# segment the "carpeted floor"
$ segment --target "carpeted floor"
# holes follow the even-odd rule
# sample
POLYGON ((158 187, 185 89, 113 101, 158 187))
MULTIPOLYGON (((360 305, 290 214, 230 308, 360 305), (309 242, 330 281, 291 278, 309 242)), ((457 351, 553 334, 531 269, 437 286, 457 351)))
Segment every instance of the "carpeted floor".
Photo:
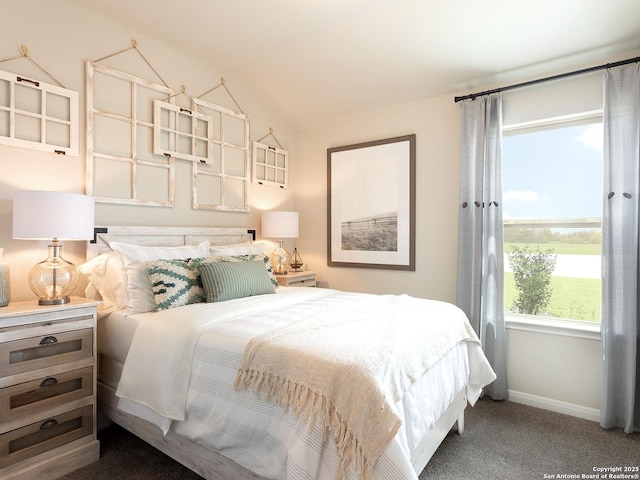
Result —
MULTIPOLYGON (((595 468, 618 467, 640 467, 640 434, 626 435, 619 429, 603 430, 597 423, 509 402, 497 402, 482 398, 475 407, 467 409, 464 435, 450 434, 445 440, 420 476, 420 480, 489 480, 515 480, 563 478, 599 478, 587 476, 599 474, 595 468)), ((101 450, 101 461, 61 478, 65 480, 193 480, 201 478, 127 432, 114 425, 100 432, 101 450)), ((625 478, 639 478, 640 472, 629 472, 636 477, 625 478)), ((600 475, 600 479, 613 477, 600 475)))

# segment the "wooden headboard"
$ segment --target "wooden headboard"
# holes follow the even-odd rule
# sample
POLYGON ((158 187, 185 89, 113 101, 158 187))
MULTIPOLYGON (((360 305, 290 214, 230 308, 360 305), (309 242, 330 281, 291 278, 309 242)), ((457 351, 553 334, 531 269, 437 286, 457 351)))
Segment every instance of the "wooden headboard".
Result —
POLYGON ((87 251, 87 261, 103 253, 110 252, 109 242, 114 241, 136 245, 155 246, 169 246, 192 245, 208 240, 214 245, 225 245, 255 240, 256 230, 243 227, 156 227, 134 226, 108 226, 106 227, 94 227, 94 239, 88 242, 87 251))

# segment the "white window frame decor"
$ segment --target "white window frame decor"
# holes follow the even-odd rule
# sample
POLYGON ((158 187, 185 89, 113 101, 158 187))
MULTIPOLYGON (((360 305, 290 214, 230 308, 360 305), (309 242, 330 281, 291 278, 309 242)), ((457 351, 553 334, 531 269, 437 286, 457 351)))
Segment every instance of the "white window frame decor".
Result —
POLYGON ((79 156, 79 107, 78 92, 43 82, 26 78, 0 69, 0 144, 74 156, 79 156), (62 98, 62 107, 53 101, 57 97, 62 98), (8 88, 1 88, 4 83, 8 88))
POLYGON ((146 158, 140 158, 137 152, 141 141, 138 136, 138 129, 143 128, 149 130, 151 139, 153 136, 154 122, 141 119, 139 111, 143 110, 153 112, 153 102, 159 98, 166 98, 168 102, 173 102, 174 91, 166 86, 153 83, 147 80, 89 61, 87 65, 86 87, 87 95, 87 128, 86 177, 87 193, 93 196, 97 202, 151 206, 171 207, 175 206, 175 158, 170 155, 157 156, 157 160, 152 158, 153 148, 150 144, 148 151, 144 151, 146 158), (130 100, 129 113, 125 114, 96 108, 95 103, 95 74, 114 78, 128 85, 130 100), (121 196, 104 194, 96 195, 96 164, 98 160, 102 162, 110 162, 114 167, 126 165, 129 169, 130 177, 129 196, 121 196), (101 134, 95 123, 98 118, 106 119, 126 125, 130 133, 122 142, 121 148, 117 154, 97 151, 95 143, 96 136, 101 134), (167 189, 164 200, 143 197, 138 188, 138 183, 143 177, 142 171, 148 169, 166 171, 167 189), (148 99, 148 104, 140 104, 146 99, 138 100, 140 89, 156 94, 156 98, 148 99), (121 152, 128 151, 128 155, 121 152))
POLYGON ((255 141, 253 143, 253 182, 259 184, 279 187, 284 189, 288 188, 288 172, 289 166, 288 151, 283 149, 255 141))
POLYGON ((154 100, 154 154, 163 155, 168 155, 181 159, 211 164, 211 148, 210 143, 213 127, 211 117, 181 107, 161 100, 154 100))
POLYGON ((210 161, 205 164, 201 162, 192 162, 192 208, 196 209, 241 212, 249 212, 249 185, 251 181, 249 152, 249 117, 243 113, 238 113, 225 107, 194 97, 192 101, 192 110, 202 112, 212 118, 212 123, 216 125, 215 116, 219 119, 218 128, 213 129, 210 139, 210 161), (199 180, 217 180, 219 187, 219 193, 217 201, 209 202, 204 201, 205 193, 200 191, 199 180), (236 142, 230 139, 231 134, 227 124, 231 119, 241 122, 244 129, 241 142, 236 142), (229 161, 228 156, 231 152, 242 157, 242 174, 230 173, 229 161), (231 202, 231 183, 240 184, 242 191, 240 195, 242 199, 239 203, 231 202))

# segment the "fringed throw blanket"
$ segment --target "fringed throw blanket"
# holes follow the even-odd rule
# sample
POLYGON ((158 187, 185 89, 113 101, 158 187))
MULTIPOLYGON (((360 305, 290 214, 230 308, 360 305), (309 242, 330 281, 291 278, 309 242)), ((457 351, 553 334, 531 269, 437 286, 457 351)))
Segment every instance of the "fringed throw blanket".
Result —
POLYGON ((247 346, 241 361, 234 388, 251 390, 303 418, 310 427, 320 421, 334 436, 341 461, 339 478, 346 478, 348 466, 353 465, 360 478, 368 479, 370 469, 399 429, 401 421, 395 405, 406 389, 455 345, 466 340, 480 343, 462 311, 450 304, 403 296, 354 294, 338 293, 332 300, 332 307, 304 314, 290 324, 253 338, 247 346))

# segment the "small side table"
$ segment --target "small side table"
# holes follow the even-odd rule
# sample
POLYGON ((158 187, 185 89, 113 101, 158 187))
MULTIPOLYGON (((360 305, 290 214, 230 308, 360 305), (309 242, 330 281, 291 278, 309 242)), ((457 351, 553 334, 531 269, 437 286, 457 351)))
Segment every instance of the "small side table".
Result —
POLYGON ((97 376, 96 343, 97 302, 72 296, 71 302, 63 305, 41 306, 35 301, 14 302, 0 309, 0 478, 23 480, 58 478, 98 460, 100 456, 99 442, 96 435, 96 380, 97 376))
POLYGON ((280 275, 274 275, 280 286, 297 287, 316 287, 316 272, 312 271, 292 272, 291 271, 286 274, 280 275))

